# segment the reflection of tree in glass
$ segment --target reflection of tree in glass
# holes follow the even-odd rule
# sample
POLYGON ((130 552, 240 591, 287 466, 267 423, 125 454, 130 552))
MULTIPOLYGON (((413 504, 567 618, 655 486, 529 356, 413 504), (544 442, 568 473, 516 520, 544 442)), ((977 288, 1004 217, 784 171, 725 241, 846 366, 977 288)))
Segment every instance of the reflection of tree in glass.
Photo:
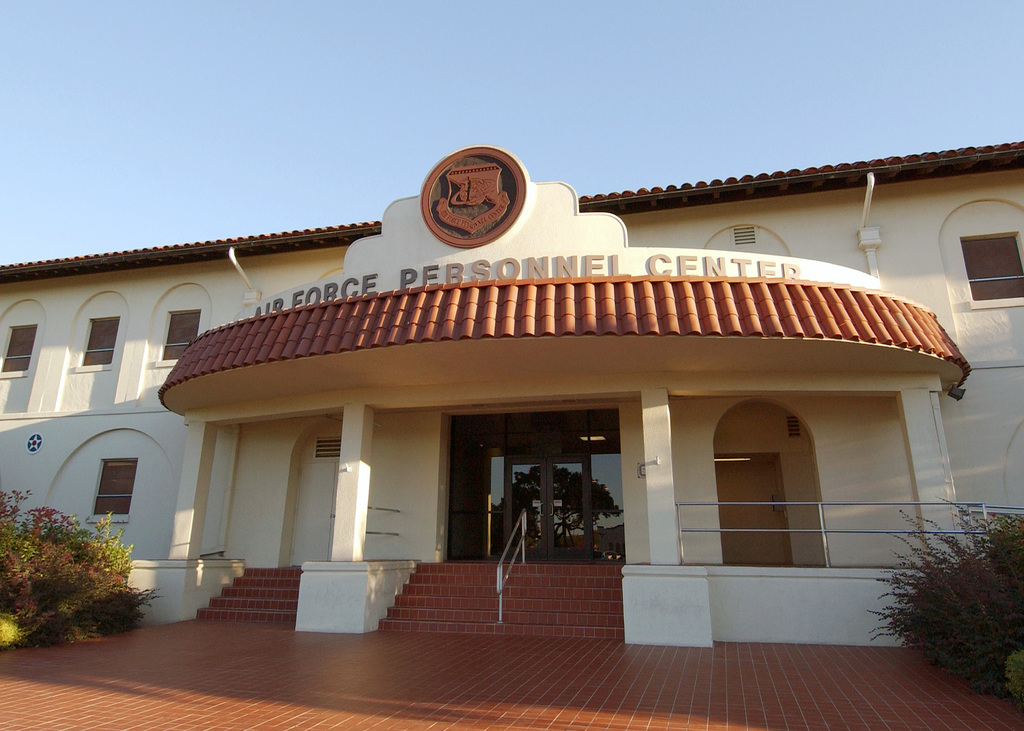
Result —
POLYGON ((616 504, 615 499, 608 487, 596 480, 592 480, 591 487, 592 514, 591 518, 593 528, 592 537, 594 557, 602 558, 601 549, 601 532, 606 527, 599 524, 603 518, 613 516, 621 516, 622 512, 621 507, 616 504))
MULTIPOLYGON (((565 466, 554 465, 552 475, 553 499, 561 502, 561 507, 554 508, 554 543, 556 547, 583 548, 584 504, 582 473, 578 465, 565 466)), ((533 502, 541 500, 541 465, 531 465, 528 470, 513 468, 511 489, 512 515, 517 518, 521 510, 525 509, 527 513, 527 546, 532 548, 537 546, 540 536, 540 510, 533 502)), ((621 510, 607 486, 599 481, 591 480, 591 522, 595 525, 604 517, 620 514, 621 510)), ((503 512, 504 504, 503 500, 493 509, 503 512)))
POLYGON ((524 508, 527 512, 527 530, 526 543, 527 547, 532 548, 538 544, 540 535, 540 511, 533 503, 540 500, 540 482, 541 474, 539 465, 532 465, 527 472, 513 467, 511 491, 513 514, 515 520, 524 508))
MULTIPOLYGON (((554 541, 556 546, 565 547, 583 548, 584 532, 585 505, 583 491, 583 475, 579 469, 555 465, 553 476, 554 500, 562 500, 562 508, 555 508, 554 541)), ((607 486, 592 479, 590 492, 591 510, 591 522, 595 525, 600 518, 619 510, 607 486)))

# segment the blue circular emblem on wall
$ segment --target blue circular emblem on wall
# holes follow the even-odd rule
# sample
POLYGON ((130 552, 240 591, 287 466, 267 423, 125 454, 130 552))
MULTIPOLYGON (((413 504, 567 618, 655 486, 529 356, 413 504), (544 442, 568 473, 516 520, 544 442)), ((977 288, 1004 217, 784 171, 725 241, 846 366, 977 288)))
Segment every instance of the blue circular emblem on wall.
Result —
POLYGON ((43 438, 41 434, 35 433, 28 438, 26 445, 26 449, 29 454, 34 454, 40 451, 43 445, 43 438))

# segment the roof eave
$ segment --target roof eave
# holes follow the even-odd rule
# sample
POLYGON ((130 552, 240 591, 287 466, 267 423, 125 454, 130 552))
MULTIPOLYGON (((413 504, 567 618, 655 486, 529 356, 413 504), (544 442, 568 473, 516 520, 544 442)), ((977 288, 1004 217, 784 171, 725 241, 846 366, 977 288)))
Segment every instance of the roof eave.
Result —
POLYGON ((868 163, 856 163, 819 169, 815 172, 793 171, 735 178, 662 189, 630 191, 601 195, 580 197, 580 210, 587 212, 607 212, 624 215, 667 209, 838 190, 863 185, 868 173, 874 173, 879 185, 920 180, 926 178, 943 178, 971 174, 979 174, 1024 168, 1024 148, 1013 146, 1009 149, 948 156, 926 157, 916 160, 901 159, 899 163, 892 164, 881 160, 868 163))
POLYGON ((0 284, 156 267, 225 259, 232 246, 240 256, 258 256, 298 250, 311 250, 346 246, 359 238, 380 233, 380 224, 375 222, 346 227, 343 231, 323 231, 277 234, 241 239, 218 241, 115 253, 52 261, 46 261, 0 267, 0 284))

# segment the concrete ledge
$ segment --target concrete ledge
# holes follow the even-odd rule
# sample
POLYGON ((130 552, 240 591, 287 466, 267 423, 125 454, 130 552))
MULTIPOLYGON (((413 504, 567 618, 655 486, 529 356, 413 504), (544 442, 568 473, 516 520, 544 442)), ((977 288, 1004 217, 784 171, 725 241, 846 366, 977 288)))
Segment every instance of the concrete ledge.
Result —
POLYGON ((716 641, 898 646, 898 638, 877 635, 881 620, 873 612, 887 607, 886 585, 880 581, 888 572, 882 569, 707 566, 666 566, 626 565, 623 569, 623 601, 626 643, 705 647, 716 641))
POLYGON ((139 589, 154 590, 155 594, 150 606, 145 609, 144 626, 194 619, 199 608, 207 606, 211 598, 219 595, 223 588, 244 572, 245 562, 241 560, 227 559, 193 559, 189 560, 134 560, 129 584, 139 589))
POLYGON ((880 580, 888 574, 884 569, 829 569, 707 566, 714 640, 723 641, 768 642, 846 645, 899 645, 895 637, 874 637, 880 625, 880 619, 870 612, 883 609, 890 600, 884 596, 888 589, 880 580))
POLYGON ((302 567, 296 630, 311 632, 364 633, 374 631, 415 568, 416 561, 347 562, 305 562, 302 567))
POLYGON ((711 609, 709 597, 708 574, 706 567, 683 566, 627 565, 623 567, 623 605, 626 643, 633 644, 709 647, 713 643, 711 609))

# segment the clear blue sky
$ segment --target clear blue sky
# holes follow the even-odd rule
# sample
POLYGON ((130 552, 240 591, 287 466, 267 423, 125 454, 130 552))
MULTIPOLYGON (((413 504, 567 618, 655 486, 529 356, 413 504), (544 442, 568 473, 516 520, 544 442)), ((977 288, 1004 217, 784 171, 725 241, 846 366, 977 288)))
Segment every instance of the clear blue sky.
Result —
POLYGON ((901 2, 897 0, 844 2, 568 2, 215 2, 63 2, 2 0, 0 11, 0 265, 372 220, 395 198, 414 195, 433 164, 457 147, 482 143, 504 146, 521 158, 534 180, 565 180, 585 195, 1024 139, 1024 61, 1020 49, 1024 2, 901 2))

